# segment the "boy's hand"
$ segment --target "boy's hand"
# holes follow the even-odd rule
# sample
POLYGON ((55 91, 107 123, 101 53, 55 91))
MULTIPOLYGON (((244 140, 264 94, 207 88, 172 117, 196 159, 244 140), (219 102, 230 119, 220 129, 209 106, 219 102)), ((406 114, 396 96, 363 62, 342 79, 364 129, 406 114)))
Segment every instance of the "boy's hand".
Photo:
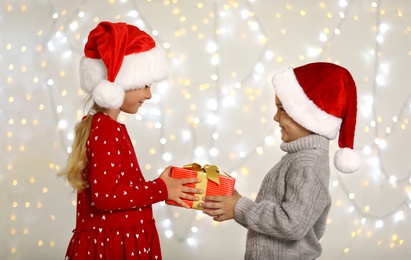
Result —
POLYGON ((210 196, 204 197, 204 202, 199 205, 204 208, 202 212, 214 218, 213 220, 220 222, 234 218, 234 209, 237 202, 241 197, 241 196, 235 189, 232 196, 210 196))
POLYGON ((167 188, 168 194, 168 200, 172 200, 181 206, 185 208, 191 208, 180 199, 185 199, 194 201, 198 201, 198 197, 192 195, 186 194, 189 193, 198 194, 202 194, 202 190, 195 188, 184 186, 184 184, 193 183, 199 183, 201 180, 197 178, 174 178, 170 177, 170 172, 171 166, 168 166, 159 177, 165 182, 167 188))

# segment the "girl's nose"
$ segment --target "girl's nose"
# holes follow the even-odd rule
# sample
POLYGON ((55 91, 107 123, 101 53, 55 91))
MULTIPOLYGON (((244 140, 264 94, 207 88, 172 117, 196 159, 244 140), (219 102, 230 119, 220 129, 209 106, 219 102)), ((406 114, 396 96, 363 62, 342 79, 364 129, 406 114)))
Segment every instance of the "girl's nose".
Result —
POLYGON ((148 88, 144 88, 146 89, 145 96, 146 99, 151 99, 152 97, 151 89, 149 86, 148 88))

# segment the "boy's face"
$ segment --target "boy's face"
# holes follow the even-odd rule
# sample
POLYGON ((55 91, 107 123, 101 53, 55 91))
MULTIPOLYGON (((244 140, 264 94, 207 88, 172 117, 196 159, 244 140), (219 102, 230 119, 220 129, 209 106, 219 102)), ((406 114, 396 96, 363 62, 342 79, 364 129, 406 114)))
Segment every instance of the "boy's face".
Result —
POLYGON ((277 109, 277 111, 274 117, 274 121, 278 122, 281 129, 281 137, 282 141, 286 142, 290 142, 302 137, 312 134, 312 132, 303 127, 293 120, 287 113, 284 109, 281 102, 278 98, 279 97, 275 96, 275 102, 277 109))

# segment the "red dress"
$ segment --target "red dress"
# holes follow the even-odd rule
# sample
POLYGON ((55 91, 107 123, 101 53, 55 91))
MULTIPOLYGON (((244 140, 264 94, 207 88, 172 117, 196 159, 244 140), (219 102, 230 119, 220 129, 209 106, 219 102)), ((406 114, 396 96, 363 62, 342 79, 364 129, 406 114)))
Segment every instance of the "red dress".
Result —
POLYGON ((152 181, 146 181, 141 172, 133 146, 125 126, 114 120, 105 113, 97 113, 93 118, 90 135, 86 146, 89 165, 84 172, 88 182, 88 186, 82 192, 77 194, 76 227, 68 246, 65 259, 162 259, 159 239, 152 211, 152 204, 165 200, 167 196, 166 184, 159 178, 152 181))

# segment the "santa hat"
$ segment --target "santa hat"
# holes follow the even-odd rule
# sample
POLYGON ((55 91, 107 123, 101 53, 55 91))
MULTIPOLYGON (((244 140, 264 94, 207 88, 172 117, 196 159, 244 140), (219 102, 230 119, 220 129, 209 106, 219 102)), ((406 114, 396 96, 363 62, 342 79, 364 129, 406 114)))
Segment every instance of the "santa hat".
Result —
POLYGON ((340 148, 334 156, 334 165, 340 172, 347 173, 351 173, 359 169, 361 162, 361 158, 359 154, 353 150, 357 111, 357 95, 355 82, 348 70, 342 67, 331 63, 321 62, 317 62, 298 67, 294 69, 291 67, 284 71, 274 75, 272 81, 276 93, 288 115, 299 124, 305 128, 313 132, 331 139, 335 139, 339 133, 338 143, 340 148))
POLYGON ((122 106, 125 91, 139 88, 143 88, 147 85, 163 80, 168 76, 168 69, 166 57, 163 49, 157 48, 154 39, 146 33, 135 26, 120 22, 118 23, 113 23, 105 21, 98 24, 96 28, 91 31, 84 49, 85 56, 81 58, 80 65, 80 81, 82 89, 91 94, 95 102, 102 107, 116 109, 122 106))

